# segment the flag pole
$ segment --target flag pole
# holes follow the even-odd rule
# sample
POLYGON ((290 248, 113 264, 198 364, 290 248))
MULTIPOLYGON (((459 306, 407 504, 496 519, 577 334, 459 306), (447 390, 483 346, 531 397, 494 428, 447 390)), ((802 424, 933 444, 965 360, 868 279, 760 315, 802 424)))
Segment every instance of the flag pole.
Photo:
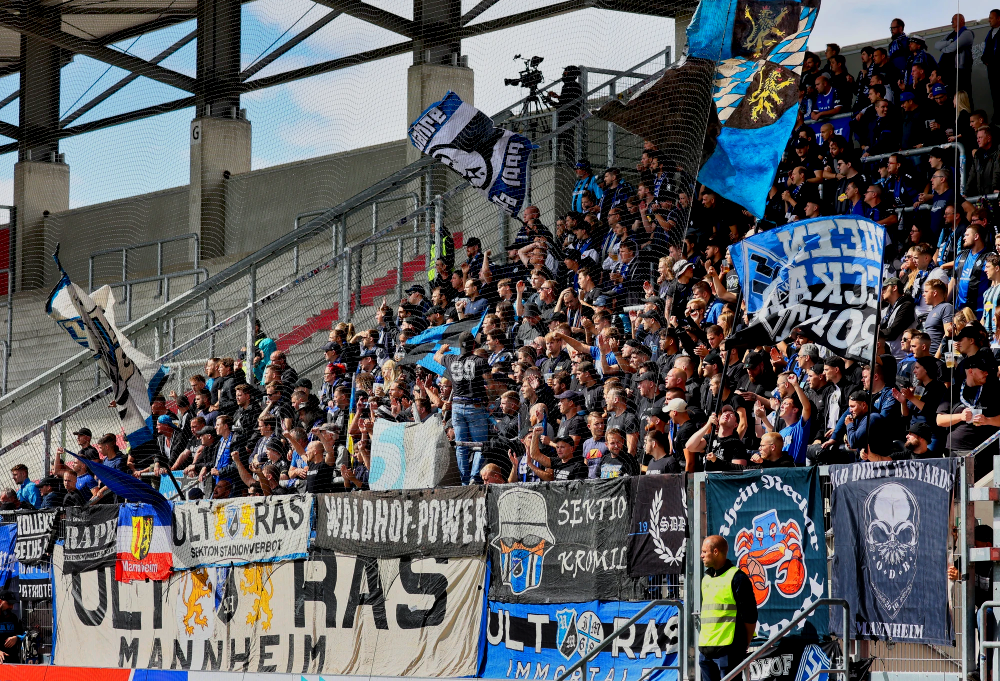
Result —
POLYGON ((871 356, 871 362, 869 370, 868 403, 868 422, 870 427, 873 398, 874 373, 878 354, 878 350, 879 330, 882 316, 881 309, 883 282, 885 264, 884 261, 879 270, 879 285, 877 295, 877 299, 875 319, 875 325, 873 333, 873 344, 871 356))
MULTIPOLYGON (((713 412, 717 417, 721 411, 723 394, 725 389, 726 373, 729 366, 729 360, 731 353, 731 349, 728 342, 733 336, 735 332, 737 319, 739 318, 740 310, 743 300, 743 286, 741 285, 737 293, 736 308, 736 313, 734 316, 734 322, 724 342, 726 346, 725 356, 723 361, 722 378, 718 395, 716 397, 713 412)), ((710 429, 706 442, 705 455, 709 452, 712 446, 715 434, 715 429, 710 429)), ((722 281, 721 276, 719 281, 722 281)))

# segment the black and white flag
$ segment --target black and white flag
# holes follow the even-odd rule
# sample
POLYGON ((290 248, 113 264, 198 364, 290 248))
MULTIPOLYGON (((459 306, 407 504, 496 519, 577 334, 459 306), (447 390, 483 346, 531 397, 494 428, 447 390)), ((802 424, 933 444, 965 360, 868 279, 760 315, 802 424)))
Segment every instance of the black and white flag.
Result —
POLYGON ((730 251, 751 320, 748 327, 734 334, 732 341, 735 346, 754 346, 768 344, 787 337, 794 328, 802 327, 813 341, 841 356, 863 359, 871 358, 880 295, 885 229, 871 220, 854 216, 816 218, 788 224, 753 236, 731 247, 730 251))
POLYGON ((530 152, 536 147, 524 136, 495 127, 491 118, 449 91, 443 99, 433 104, 410 125, 408 134, 412 144, 420 151, 432 156, 461 175, 474 187, 509 214, 516 215, 522 207, 526 194, 528 178, 527 171, 530 152))

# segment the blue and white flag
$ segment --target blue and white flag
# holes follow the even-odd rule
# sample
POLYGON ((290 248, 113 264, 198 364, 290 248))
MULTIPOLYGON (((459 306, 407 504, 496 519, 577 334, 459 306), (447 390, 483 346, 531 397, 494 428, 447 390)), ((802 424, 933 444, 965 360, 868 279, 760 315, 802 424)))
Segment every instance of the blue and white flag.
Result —
POLYGON ((2 523, 0 526, 0 588, 8 588, 17 573, 17 563, 15 555, 15 544, 17 536, 17 525, 14 523, 2 523))
POLYGON ((768 191, 795 123, 799 100, 798 84, 807 43, 819 10, 820 0, 729 0, 725 2, 701 2, 687 30, 689 55, 718 61, 712 95, 721 127, 710 156, 703 162, 698 179, 724 197, 746 208, 759 218, 763 217, 768 191))
POLYGON ((815 218, 782 226, 750 237, 729 248, 752 323, 734 335, 733 343, 738 346, 770 344, 787 337, 794 328, 802 327, 813 341, 830 349, 837 355, 862 359, 870 358, 875 334, 876 314, 880 300, 885 228, 870 220, 851 216, 815 218))
POLYGON ((155 434, 150 405, 152 397, 159 392, 170 369, 159 365, 132 346, 131 342, 118 331, 115 323, 114 308, 115 300, 109 286, 102 287, 91 296, 72 282, 58 260, 58 248, 53 257, 62 275, 46 302, 46 313, 83 347, 92 351, 102 370, 111 379, 114 399, 130 450, 155 442, 155 434))
POLYGON ((463 332, 468 331, 474 336, 478 336, 480 330, 487 313, 478 318, 469 318, 452 323, 429 327, 418 335, 406 340, 406 355, 398 362, 402 365, 415 364, 443 376, 448 369, 434 360, 435 353, 444 345, 448 344, 451 348, 443 354, 456 356, 460 355, 459 337, 463 332))
POLYGON ((512 216, 521 210, 527 191, 527 167, 531 150, 537 147, 526 137, 509 131, 494 127, 492 119, 468 103, 464 103, 456 93, 449 91, 444 98, 430 106, 409 127, 408 135, 413 145, 419 150, 434 157, 463 176, 471 185, 512 216))

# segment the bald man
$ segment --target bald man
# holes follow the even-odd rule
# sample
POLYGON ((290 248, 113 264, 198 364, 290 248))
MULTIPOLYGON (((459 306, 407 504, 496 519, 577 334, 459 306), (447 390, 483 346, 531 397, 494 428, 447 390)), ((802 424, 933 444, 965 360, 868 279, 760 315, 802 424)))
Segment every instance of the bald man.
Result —
POLYGON ((728 542, 720 535, 710 535, 704 541, 701 548, 701 558, 705 568, 705 574, 702 579, 702 599, 699 638, 699 663, 702 681, 720 681, 746 657, 748 645, 754 636, 757 622, 757 607, 750 578, 728 559, 728 542))

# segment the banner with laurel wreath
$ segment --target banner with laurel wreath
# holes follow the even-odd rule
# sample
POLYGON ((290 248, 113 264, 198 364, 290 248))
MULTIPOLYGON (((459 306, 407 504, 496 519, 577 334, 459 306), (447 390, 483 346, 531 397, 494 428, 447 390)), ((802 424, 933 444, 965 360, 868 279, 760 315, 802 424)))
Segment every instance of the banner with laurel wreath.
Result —
MULTIPOLYGON (((710 474, 706 482, 707 534, 719 534, 729 542, 729 559, 750 577, 758 607, 758 635, 768 637, 775 634, 818 599, 826 596, 828 585, 827 555, 823 519, 823 507, 817 467, 751 470, 740 473, 710 474)), ((829 629, 829 608, 817 608, 793 633, 811 636, 825 636, 829 629)))
POLYGON ((629 540, 629 574, 634 577, 664 574, 679 574, 684 573, 687 529, 687 509, 685 475, 667 475, 641 476, 633 478, 633 489, 634 501, 629 540))

